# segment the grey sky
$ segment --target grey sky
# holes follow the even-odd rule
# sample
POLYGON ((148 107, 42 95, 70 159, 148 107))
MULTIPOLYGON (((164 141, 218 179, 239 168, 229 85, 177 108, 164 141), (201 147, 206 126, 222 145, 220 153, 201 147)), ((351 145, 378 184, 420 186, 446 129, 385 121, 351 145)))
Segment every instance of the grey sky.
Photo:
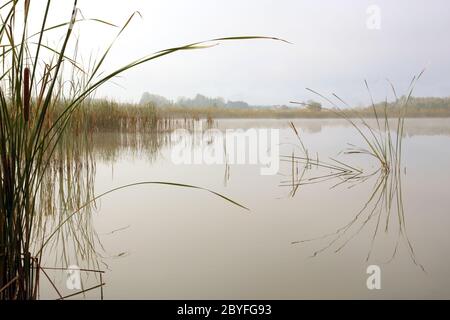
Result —
MULTIPOLYGON (((128 1, 80 0, 79 7, 85 17, 101 18, 119 24, 123 24, 133 11, 140 11, 142 18, 135 19, 118 42, 108 62, 110 70, 133 59, 163 48, 223 36, 246 35, 264 35, 280 37, 290 41, 292 45, 271 41, 243 41, 224 44, 210 49, 179 53, 148 64, 129 72, 116 81, 121 87, 108 85, 100 90, 96 96, 114 98, 123 101, 138 101, 143 91, 160 94, 172 99, 182 96, 192 96, 197 93, 235 100, 245 100, 252 104, 284 104, 292 100, 304 100, 314 97, 303 88, 310 87, 324 93, 335 92, 352 104, 368 103, 368 97, 364 87, 364 79, 368 79, 377 100, 384 99, 389 89, 385 79, 390 78, 400 93, 404 92, 412 76, 426 66, 427 71, 415 90, 415 95, 450 96, 450 44, 447 37, 450 27, 450 2, 445 0, 420 1, 416 0, 376 1, 352 0, 341 1, 331 0, 314 1, 288 0, 132 0, 128 1), (366 12, 369 5, 377 5, 381 10, 381 30, 367 29, 366 22, 369 16, 366 12)), ((80 27, 82 54, 99 53, 116 33, 114 29, 90 23, 80 27)), ((54 6, 52 21, 64 21, 70 17, 72 0, 58 0, 54 6)), ((33 3, 45 3, 41 0, 33 3)))

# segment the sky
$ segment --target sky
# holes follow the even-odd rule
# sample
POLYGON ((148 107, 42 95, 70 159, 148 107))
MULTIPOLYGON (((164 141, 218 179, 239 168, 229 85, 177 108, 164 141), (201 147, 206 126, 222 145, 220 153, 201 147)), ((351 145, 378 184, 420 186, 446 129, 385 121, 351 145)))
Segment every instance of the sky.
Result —
MULTIPOLYGON (((123 102, 138 102, 144 91, 175 99, 179 97, 191 97, 198 93, 213 97, 219 96, 232 100, 243 100, 254 105, 270 105, 287 104, 291 101, 321 100, 304 88, 311 88, 323 94, 335 93, 352 105, 365 105, 371 100, 363 82, 368 81, 375 101, 393 97, 386 78, 394 84, 399 94, 405 93, 413 75, 426 68, 425 74, 415 88, 414 96, 450 96, 450 44, 447 37, 450 27, 450 0, 398 0, 394 1, 336 0, 140 0, 117 1, 97 0, 78 0, 79 16, 102 19, 122 26, 133 12, 139 12, 115 44, 102 71, 108 72, 131 61, 161 49, 219 37, 255 35, 279 37, 292 43, 267 40, 249 40, 223 43, 212 48, 181 52, 156 60, 129 71, 100 89, 95 96, 114 99, 123 102)), ((77 23, 75 30, 80 39, 80 55, 87 61, 90 55, 99 57, 117 33, 119 29, 92 22, 77 23)), ((69 0, 53 1, 50 13, 52 23, 64 22, 70 19, 73 1, 69 0)), ((39 21, 39 13, 43 12, 46 1, 36 0, 31 3, 35 27, 39 21)), ((56 31, 53 38, 47 41, 58 43, 56 31)))

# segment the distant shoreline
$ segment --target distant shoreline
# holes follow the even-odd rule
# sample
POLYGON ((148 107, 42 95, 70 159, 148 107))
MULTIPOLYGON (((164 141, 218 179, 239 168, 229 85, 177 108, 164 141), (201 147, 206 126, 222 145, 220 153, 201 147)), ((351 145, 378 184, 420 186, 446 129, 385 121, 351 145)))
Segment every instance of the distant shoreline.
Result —
MULTIPOLYGON (((157 108, 157 112, 164 118, 174 118, 181 119, 185 118, 222 119, 343 119, 342 112, 343 110, 347 118, 376 118, 373 109, 365 109, 361 110, 355 109, 346 109, 334 112, 329 110, 315 111, 300 109, 274 110, 274 109, 227 109, 207 108, 169 108, 157 108)), ((410 108, 403 117, 407 118, 446 118, 450 117, 450 109, 440 110, 419 110, 410 108)), ((399 110, 390 110, 386 113, 388 118, 398 118, 400 114, 399 110)), ((379 110, 378 117, 384 117, 384 111, 379 110)))
MULTIPOLYGON (((378 118, 383 119, 414 118, 418 119, 433 118, 450 118, 450 108, 422 107, 408 106, 405 114, 405 108, 393 106, 388 107, 377 105, 373 107, 346 109, 328 109, 312 110, 305 108, 236 108, 167 106, 157 107, 151 104, 126 104, 103 100, 88 100, 81 107, 73 118, 68 126, 77 133, 84 131, 126 131, 130 132, 139 131, 158 131, 163 132, 172 130, 176 128, 192 128, 195 121, 203 119, 211 126, 215 120, 236 119, 259 120, 280 119, 337 119, 356 119, 360 118, 371 119, 378 118)), ((49 123, 63 112, 64 104, 57 104, 48 116, 49 123)))
POLYGON ((361 107, 341 106, 343 102, 336 102, 336 106, 330 99, 327 107, 323 107, 321 103, 311 100, 304 102, 291 102, 290 106, 284 105, 259 107, 250 105, 242 101, 226 101, 222 98, 209 98, 199 94, 193 99, 186 98, 174 103, 159 95, 151 95, 147 93, 147 99, 142 98, 140 103, 136 105, 130 104, 115 105, 119 108, 137 108, 143 110, 147 108, 152 108, 161 116, 167 118, 210 118, 219 119, 223 118, 238 119, 258 118, 263 119, 278 119, 282 118, 299 119, 315 118, 319 119, 330 118, 365 118, 385 117, 392 118, 404 117, 411 118, 443 118, 450 117, 450 97, 424 97, 402 96, 393 101, 384 101, 361 107))

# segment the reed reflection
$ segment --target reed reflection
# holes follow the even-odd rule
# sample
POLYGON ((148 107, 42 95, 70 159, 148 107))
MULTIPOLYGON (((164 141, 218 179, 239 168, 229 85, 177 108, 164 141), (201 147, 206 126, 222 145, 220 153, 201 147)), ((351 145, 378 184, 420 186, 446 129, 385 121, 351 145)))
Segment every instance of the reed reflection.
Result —
MULTIPOLYGON (((379 164, 373 171, 370 165, 365 168, 356 165, 347 160, 331 158, 322 161, 317 153, 313 156, 302 139, 296 126, 291 121, 290 125, 297 139, 298 144, 291 155, 283 155, 280 160, 286 165, 288 179, 282 180, 280 186, 290 188, 289 196, 293 197, 305 186, 327 182, 331 184, 330 189, 341 187, 352 189, 364 183, 372 184, 366 200, 350 221, 344 224, 333 232, 312 238, 293 241, 292 245, 297 245, 312 242, 318 243, 318 249, 313 252, 312 257, 330 251, 336 253, 341 251, 364 230, 369 229, 374 223, 374 229, 368 232, 371 236, 371 242, 366 258, 366 262, 370 260, 378 235, 384 231, 386 235, 391 232, 397 233, 393 245, 392 254, 388 254, 386 262, 392 261, 398 253, 400 244, 404 245, 413 263, 425 271, 424 266, 418 262, 414 249, 406 228, 406 219, 403 201, 402 182, 402 176, 407 173, 402 166, 400 150, 395 150, 393 141, 397 140, 401 146, 401 137, 393 136, 392 132, 386 130, 379 141, 386 141, 380 147, 385 153, 378 158, 370 151, 362 147, 353 146, 340 152, 348 156, 367 155, 380 161, 374 162, 379 164), (300 156, 294 151, 300 150, 300 156)), ((371 163, 366 161, 365 164, 371 163)))

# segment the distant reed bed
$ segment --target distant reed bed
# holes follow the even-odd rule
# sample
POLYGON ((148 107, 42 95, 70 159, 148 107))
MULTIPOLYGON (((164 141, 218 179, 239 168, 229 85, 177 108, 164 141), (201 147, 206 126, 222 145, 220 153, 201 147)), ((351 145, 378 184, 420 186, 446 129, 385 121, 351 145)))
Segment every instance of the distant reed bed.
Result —
MULTIPOLYGON (((176 126, 189 125, 190 121, 175 123, 175 120, 170 117, 165 117, 154 107, 150 105, 144 106, 138 106, 130 104, 120 104, 113 101, 103 100, 93 100, 89 101, 85 101, 73 115, 67 127, 69 133, 78 134, 83 131, 86 132, 139 132, 167 132, 171 130, 176 126)), ((56 119, 65 112, 64 104, 59 104, 54 107, 48 119, 56 119)))
MULTIPOLYGON (((189 107, 174 105, 161 106, 157 107, 150 103, 144 104, 119 103, 111 100, 93 100, 86 102, 79 114, 74 117, 73 126, 85 127, 89 130, 100 131, 139 131, 143 132, 156 131, 163 132, 178 128, 191 127, 193 122, 201 119, 211 121, 218 119, 337 119, 342 119, 337 109, 323 109, 319 111, 296 107, 274 108, 259 107, 241 108, 205 107, 189 107)), ((361 108, 345 108, 346 117, 355 119, 366 118, 376 119, 374 111, 388 118, 396 119, 401 116, 407 118, 425 118, 450 117, 450 108, 445 107, 425 108, 411 104, 406 112, 397 106, 401 103, 377 105, 361 108)))

